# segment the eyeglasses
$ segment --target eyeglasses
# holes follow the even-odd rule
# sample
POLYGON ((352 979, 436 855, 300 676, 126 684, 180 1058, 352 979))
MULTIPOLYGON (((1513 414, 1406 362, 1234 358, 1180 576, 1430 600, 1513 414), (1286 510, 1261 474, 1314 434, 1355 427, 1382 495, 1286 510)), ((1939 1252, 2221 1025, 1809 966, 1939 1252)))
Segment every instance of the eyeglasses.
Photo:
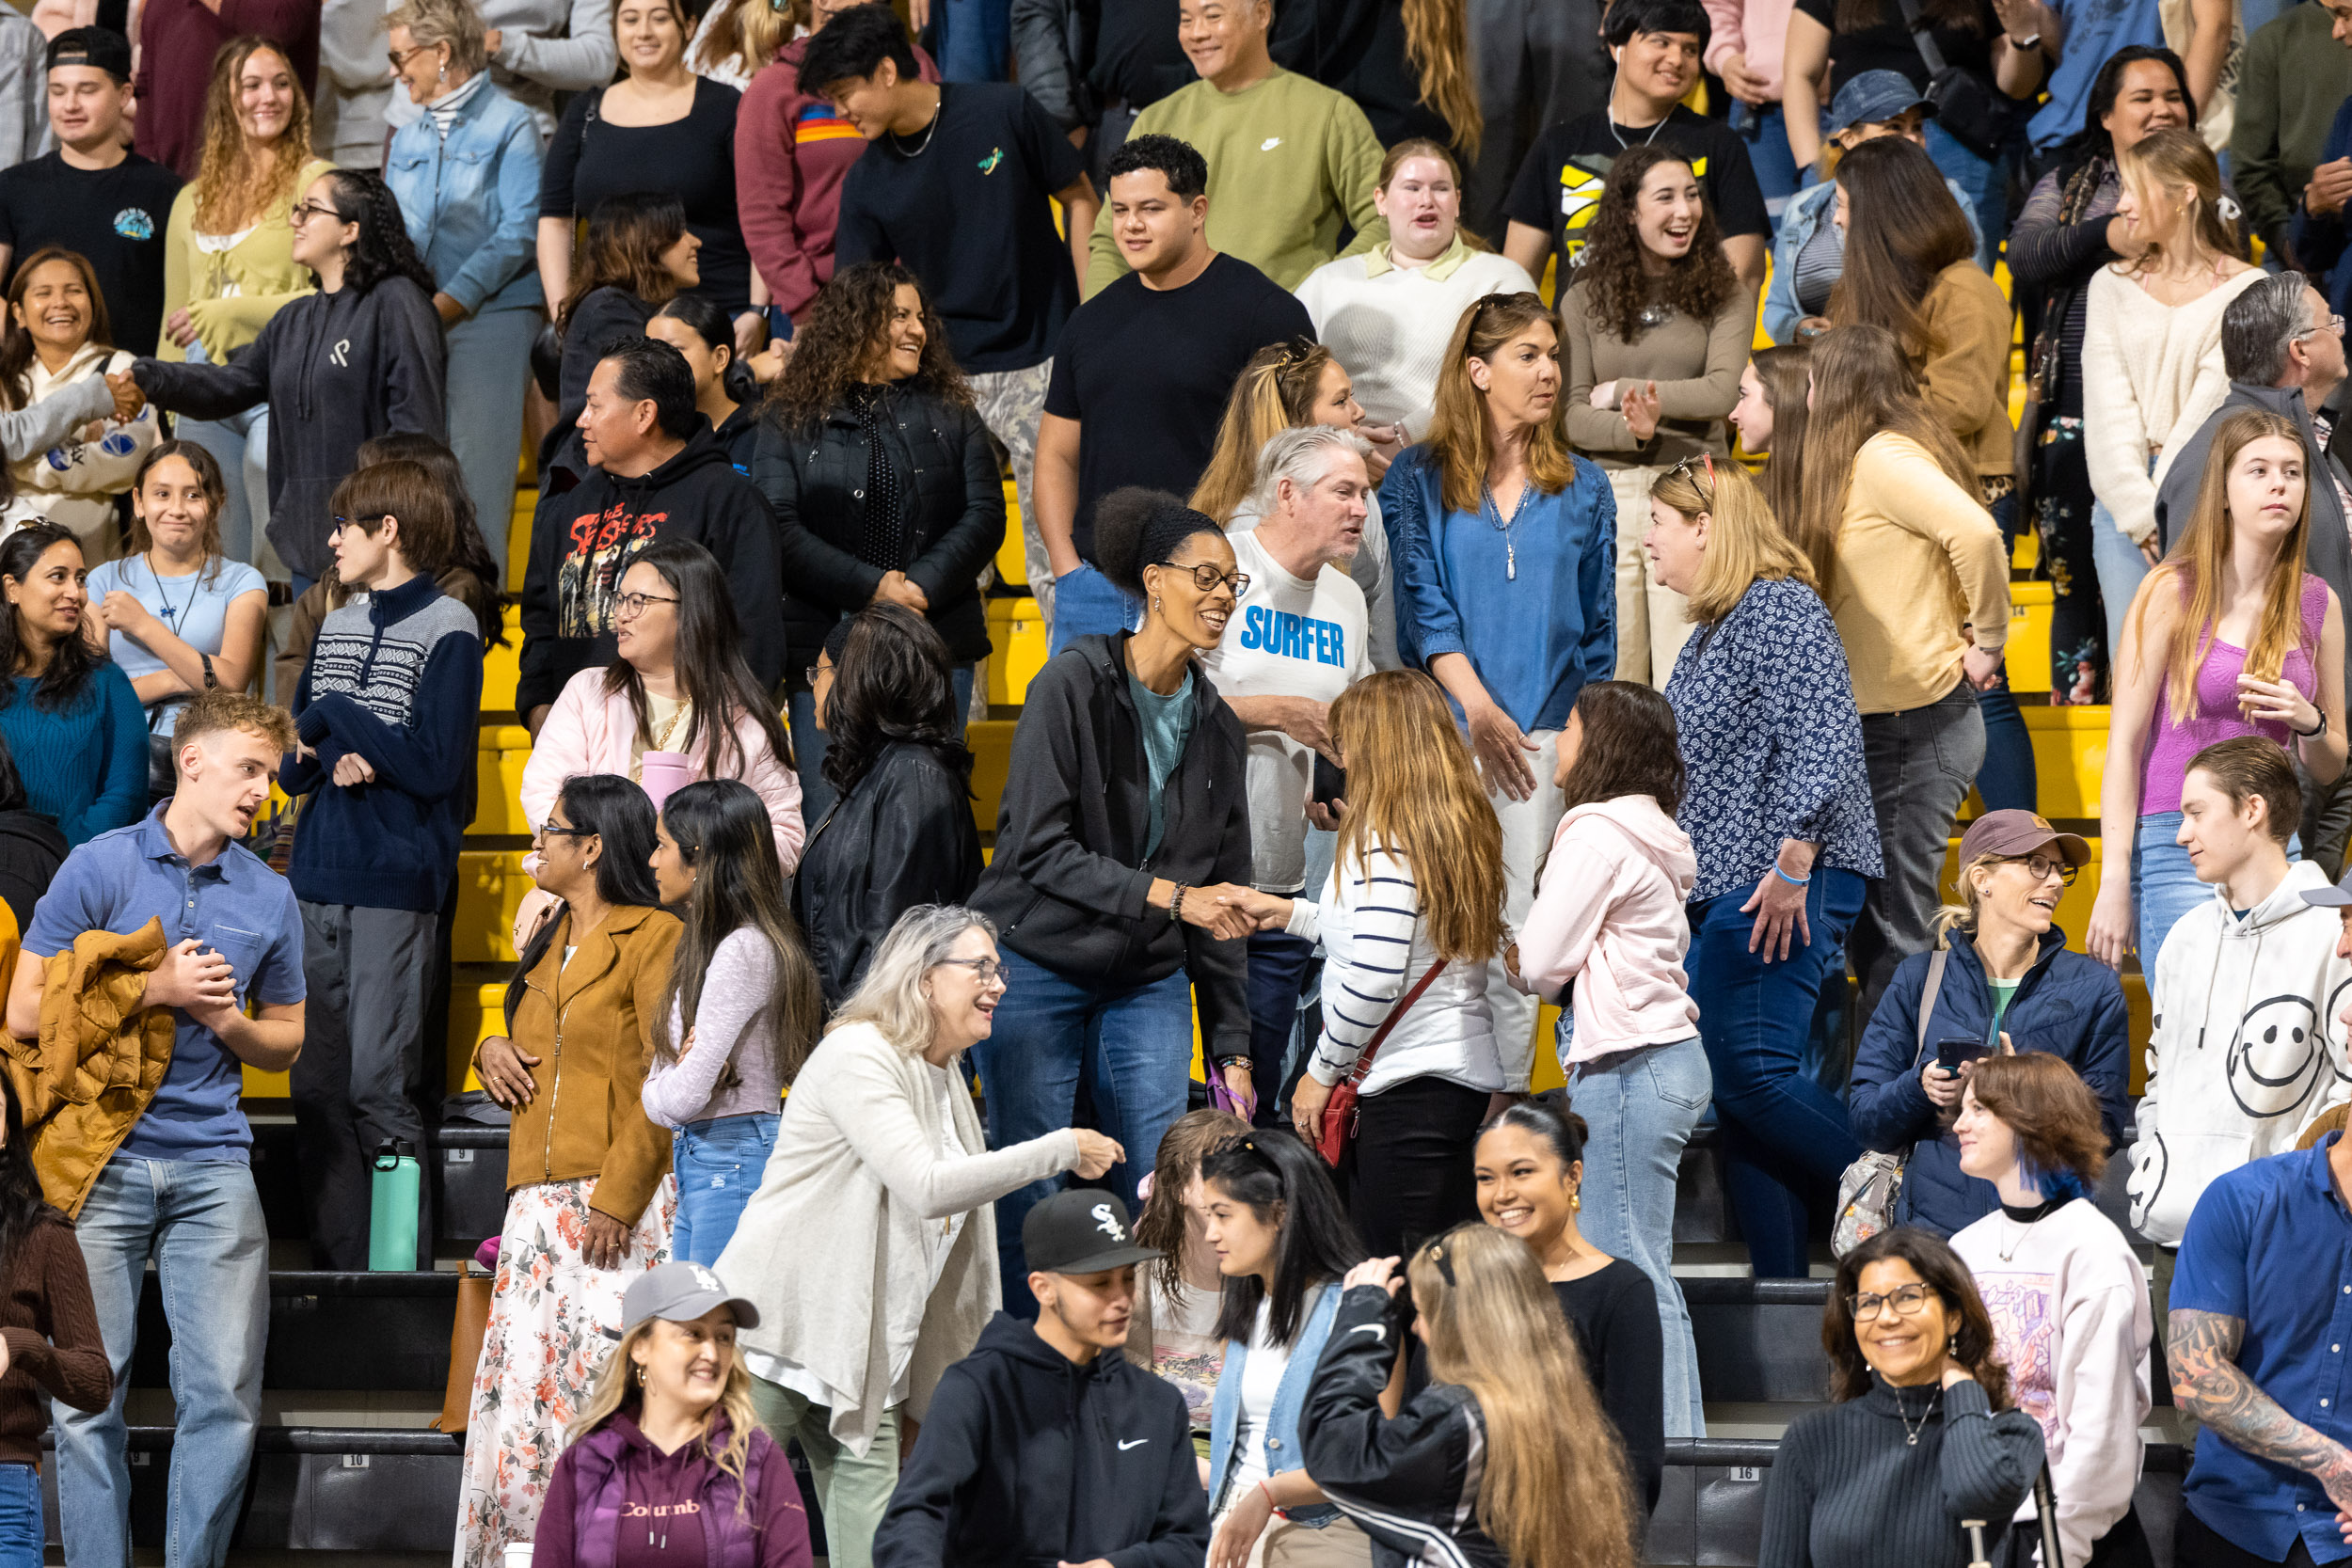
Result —
POLYGON ((542 826, 537 832, 540 837, 563 837, 584 838, 599 836, 598 831, 574 827, 561 827, 550 824, 542 826))
POLYGON ((617 594, 612 601, 616 619, 634 619, 643 614, 650 604, 675 604, 681 601, 676 597, 635 593, 617 594))
POLYGON ((2296 334, 2290 341, 2297 341, 2324 330, 2331 332, 2340 337, 2344 336, 2346 325, 2345 317, 2340 314, 2330 314, 2324 323, 2308 326, 2296 334))
POLYGON ((2054 860, 2049 856, 2039 853, 2024 857, 2004 857, 2005 863, 2024 866, 2036 882, 2046 881, 2055 875, 2063 886, 2072 886, 2077 878, 2077 867, 2063 860, 2054 860))
POLYGON ((314 202, 306 199, 294 205, 290 213, 290 220, 293 225, 298 227, 307 223, 310 218, 323 215, 330 217, 340 224, 352 221, 334 207, 314 202))
POLYGON ((371 525, 380 524, 389 514, 380 514, 364 516, 335 515, 331 519, 334 532, 340 532, 345 529, 356 526, 367 531, 371 525))
POLYGON ((827 675, 834 673, 838 667, 829 663, 819 663, 804 667, 803 673, 806 684, 812 688, 816 685, 820 675, 827 675))
POLYGON ((1689 478, 1696 483, 1703 470, 1706 495, 1711 499, 1715 492, 1717 481, 1710 454, 1703 452, 1696 457, 1687 457, 1676 463, 1667 470, 1670 476, 1689 478))
POLYGON ((407 60, 437 45, 417 44, 405 51, 397 51, 388 50, 387 57, 393 71, 398 72, 404 70, 407 60))
POLYGON ((1891 1306, 1897 1316, 1916 1316, 1923 1310, 1933 1293, 1931 1286, 1912 1282, 1884 1294, 1864 1292, 1846 1298, 1854 1322, 1861 1323, 1873 1321, 1879 1316, 1883 1307, 1891 1306))
POLYGON ((1214 592, 1220 583, 1229 587, 1236 598, 1246 593, 1252 579, 1248 574, 1237 572, 1224 574, 1212 564, 1204 563, 1189 566, 1168 561, 1152 563, 1187 573, 1191 576, 1198 589, 1204 594, 1214 592))
POLYGON ((971 969, 979 984, 985 986, 1006 980, 1007 966, 997 958, 951 958, 941 960, 943 964, 949 964, 971 969))

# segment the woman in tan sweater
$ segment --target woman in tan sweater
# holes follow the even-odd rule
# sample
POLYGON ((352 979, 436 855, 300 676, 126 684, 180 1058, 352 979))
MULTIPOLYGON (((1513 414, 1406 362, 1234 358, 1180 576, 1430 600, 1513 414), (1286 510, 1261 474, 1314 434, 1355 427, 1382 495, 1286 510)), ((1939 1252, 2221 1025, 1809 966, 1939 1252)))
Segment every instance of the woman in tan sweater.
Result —
POLYGON ((1644 144, 1616 158, 1590 224, 1583 260, 1560 306, 1566 366, 1565 429, 1571 445, 1608 472, 1616 499, 1616 678, 1663 687, 1692 627, 1682 597, 1654 581, 1642 546, 1649 529, 1649 487, 1674 463, 1702 455, 1729 456, 1724 420, 1737 402, 1754 327, 1755 297, 1738 287, 1692 166, 1670 148, 1644 144))

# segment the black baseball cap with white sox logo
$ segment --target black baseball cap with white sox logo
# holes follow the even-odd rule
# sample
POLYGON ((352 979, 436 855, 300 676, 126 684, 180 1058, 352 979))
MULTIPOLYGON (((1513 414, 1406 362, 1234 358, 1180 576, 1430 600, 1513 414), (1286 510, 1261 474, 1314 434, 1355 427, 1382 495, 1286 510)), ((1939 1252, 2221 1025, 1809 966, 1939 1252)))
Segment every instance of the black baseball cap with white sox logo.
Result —
POLYGON ((1023 1246, 1030 1271, 1066 1275, 1085 1275, 1161 1259, 1162 1251, 1135 1244, 1126 1207, 1116 1195, 1098 1189, 1076 1188, 1056 1193, 1031 1209, 1024 1221, 1023 1246))

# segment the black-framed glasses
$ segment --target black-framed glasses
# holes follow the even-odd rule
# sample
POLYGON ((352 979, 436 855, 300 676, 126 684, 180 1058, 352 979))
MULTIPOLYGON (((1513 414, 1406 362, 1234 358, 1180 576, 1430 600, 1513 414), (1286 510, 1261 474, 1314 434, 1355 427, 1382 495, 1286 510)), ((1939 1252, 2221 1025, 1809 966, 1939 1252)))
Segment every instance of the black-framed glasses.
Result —
POLYGON ((540 827, 538 834, 544 837, 559 837, 586 838, 599 836, 598 831, 575 827, 561 827, 550 824, 540 827))
POLYGON ((323 215, 332 217, 338 224, 352 221, 334 207, 306 199, 294 203, 290 212, 290 220, 293 225, 298 227, 308 222, 311 217, 323 215))
POLYGON ((637 593, 616 594, 612 602, 616 619, 633 619, 643 614, 649 604, 675 604, 681 601, 676 597, 637 593))
POLYGON ((2062 886, 2072 886, 2078 876, 2077 867, 2064 860, 2039 853, 2019 857, 2005 857, 2005 863, 2023 866, 2037 883, 2045 881, 2055 875, 2062 886))
POLYGON ((1236 598, 1245 594, 1252 579, 1248 574, 1237 572, 1229 573, 1221 572, 1214 565, 1205 562, 1188 566, 1169 561, 1163 561, 1152 563, 1189 574, 1200 591, 1205 594, 1214 592, 1220 583, 1229 587, 1236 598))
POLYGON ((971 969, 979 984, 984 986, 1005 980, 1008 972, 1005 964, 998 958, 982 957, 975 958, 947 958, 940 961, 945 965, 953 965, 971 969))
POLYGON ((379 514, 367 515, 334 515, 331 519, 334 532, 339 532, 349 527, 358 526, 367 531, 373 525, 379 525, 389 514, 379 514))
POLYGON ((1897 1315, 1906 1317, 1919 1315, 1934 1293, 1931 1287, 1921 1283, 1909 1283, 1884 1293, 1864 1292, 1846 1298, 1854 1322, 1861 1323, 1876 1320, 1883 1307, 1891 1307, 1897 1315))
POLYGON ((1696 456, 1681 459, 1668 468, 1669 475, 1689 478, 1696 483, 1703 476, 1706 495, 1711 499, 1716 490, 1717 480, 1710 454, 1703 452, 1696 456))

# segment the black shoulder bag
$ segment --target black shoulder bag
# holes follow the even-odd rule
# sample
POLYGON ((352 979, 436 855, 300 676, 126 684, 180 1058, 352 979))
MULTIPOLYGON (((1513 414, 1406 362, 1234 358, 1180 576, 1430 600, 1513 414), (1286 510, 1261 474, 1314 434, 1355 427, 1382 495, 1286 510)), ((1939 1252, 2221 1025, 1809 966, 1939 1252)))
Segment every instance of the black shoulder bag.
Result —
POLYGON ((1899 0, 1905 25, 1931 76, 1926 97, 1935 109, 1938 123, 1981 157, 1994 158, 2009 137, 2024 106, 2001 92, 1991 82, 1964 68, 1949 64, 1933 40, 1931 24, 1920 14, 1919 0, 1899 0))

